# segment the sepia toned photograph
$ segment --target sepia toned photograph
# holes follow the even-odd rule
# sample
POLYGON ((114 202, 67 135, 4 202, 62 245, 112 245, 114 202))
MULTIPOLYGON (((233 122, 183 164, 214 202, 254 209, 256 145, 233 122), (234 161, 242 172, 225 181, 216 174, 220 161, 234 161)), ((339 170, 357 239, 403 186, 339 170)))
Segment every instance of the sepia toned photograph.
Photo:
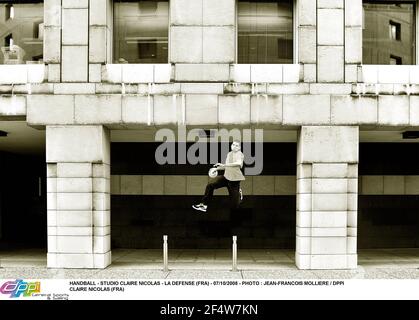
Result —
POLYGON ((388 297, 418 300, 419 270, 419 131, 418 0, 30 0, 0 1, 0 300, 98 300, 117 299, 150 300, 247 300, 248 304, 198 306, 161 304, 155 314, 193 317, 201 315, 259 315, 264 305, 250 304, 250 300, 328 299, 388 297))

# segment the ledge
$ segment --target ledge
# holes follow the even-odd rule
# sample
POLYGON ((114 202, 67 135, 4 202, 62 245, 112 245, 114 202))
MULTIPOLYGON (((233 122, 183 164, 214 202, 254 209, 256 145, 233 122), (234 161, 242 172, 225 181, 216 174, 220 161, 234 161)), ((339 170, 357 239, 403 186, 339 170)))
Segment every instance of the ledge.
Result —
POLYGON ((277 94, 273 95, 229 94, 219 94, 215 92, 199 95, 194 93, 145 95, 139 94, 102 94, 98 95, 86 94, 62 94, 50 95, 34 94, 21 97, 17 106, 11 97, 3 96, 0 100, 1 109, 4 114, 24 114, 24 106, 27 101, 27 121, 29 125, 46 125, 99 124, 122 126, 137 126, 142 128, 161 127, 172 125, 205 126, 246 126, 266 128, 294 127, 308 125, 351 125, 376 127, 393 127, 406 128, 419 126, 419 96, 408 96, 404 95, 394 96, 385 95, 375 96, 357 96, 345 94, 336 95, 324 94, 277 94), (10 112, 17 109, 18 112, 10 112))
POLYGON ((0 65, 0 84, 31 84, 40 83, 44 82, 47 78, 46 73, 46 66, 43 64, 27 64, 23 65, 0 65))
POLYGON ((230 81, 240 83, 298 83, 303 80, 302 67, 298 64, 232 64, 230 67, 230 81))
POLYGON ((102 67, 102 78, 104 82, 118 84, 122 83, 129 84, 168 83, 175 81, 188 82, 221 82, 244 83, 300 83, 303 79, 303 70, 299 64, 196 64, 107 64, 102 67))
POLYGON ((402 84, 406 85, 413 84, 419 84, 419 66, 415 65, 360 65, 361 70, 360 79, 358 79, 360 82, 368 84, 402 84))
POLYGON ((172 68, 171 64, 108 64, 103 66, 102 67, 102 81, 110 83, 125 83, 129 84, 144 83, 170 83, 172 76, 172 68))

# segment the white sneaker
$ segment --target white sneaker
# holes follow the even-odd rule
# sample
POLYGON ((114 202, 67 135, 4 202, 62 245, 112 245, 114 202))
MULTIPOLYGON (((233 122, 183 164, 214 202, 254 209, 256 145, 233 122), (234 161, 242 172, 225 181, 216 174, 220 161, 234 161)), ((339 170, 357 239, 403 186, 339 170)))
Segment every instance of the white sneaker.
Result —
POLYGON ((243 193, 241 188, 239 189, 240 197, 240 201, 244 200, 243 199, 243 193))
POLYGON ((197 205, 193 205, 192 208, 198 211, 206 212, 207 210, 207 205, 205 205, 201 203, 197 205))

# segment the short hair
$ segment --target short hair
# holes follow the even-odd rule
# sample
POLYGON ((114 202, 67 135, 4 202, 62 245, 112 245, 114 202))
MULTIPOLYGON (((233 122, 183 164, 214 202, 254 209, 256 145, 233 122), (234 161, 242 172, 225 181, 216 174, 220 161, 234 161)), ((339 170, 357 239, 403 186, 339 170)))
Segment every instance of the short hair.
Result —
POLYGON ((234 143, 242 144, 241 143, 241 141, 239 139, 235 139, 231 142, 234 143))

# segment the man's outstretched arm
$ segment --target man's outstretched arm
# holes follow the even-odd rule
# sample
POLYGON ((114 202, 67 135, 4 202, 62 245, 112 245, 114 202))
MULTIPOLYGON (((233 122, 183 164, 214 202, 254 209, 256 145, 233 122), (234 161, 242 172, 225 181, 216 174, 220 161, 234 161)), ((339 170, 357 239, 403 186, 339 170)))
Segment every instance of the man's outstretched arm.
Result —
POLYGON ((243 166, 243 157, 241 157, 239 161, 224 164, 220 163, 215 164, 214 166, 217 167, 218 170, 223 170, 227 167, 238 167, 242 168, 243 166))

